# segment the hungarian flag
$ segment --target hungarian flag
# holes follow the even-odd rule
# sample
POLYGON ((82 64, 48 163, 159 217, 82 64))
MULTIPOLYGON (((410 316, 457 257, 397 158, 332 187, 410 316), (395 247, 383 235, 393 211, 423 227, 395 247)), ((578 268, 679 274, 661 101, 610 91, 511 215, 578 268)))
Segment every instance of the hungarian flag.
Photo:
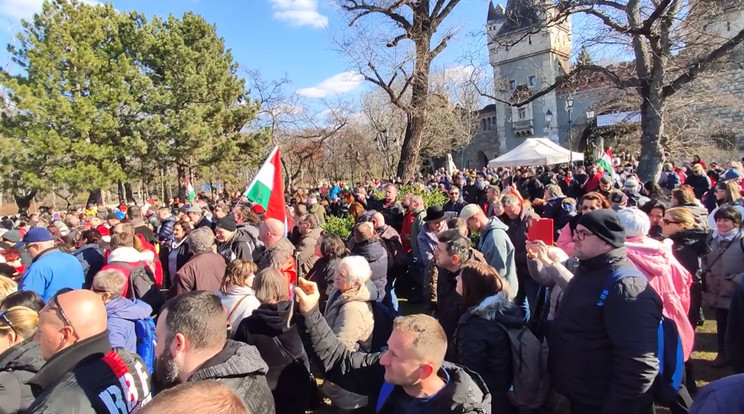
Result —
POLYGON ((266 212, 263 218, 274 218, 286 224, 284 190, 281 172, 281 168, 279 147, 278 146, 273 149, 247 189, 245 194, 246 198, 262 206, 266 212))
POLYGON ((602 157, 598 162, 599 166, 601 166, 609 175, 614 177, 615 173, 613 165, 613 158, 612 153, 610 148, 608 148, 605 153, 602 157))
POLYGON ((196 196, 195 191, 188 178, 186 180, 186 185, 187 199, 190 205, 192 203, 196 196))

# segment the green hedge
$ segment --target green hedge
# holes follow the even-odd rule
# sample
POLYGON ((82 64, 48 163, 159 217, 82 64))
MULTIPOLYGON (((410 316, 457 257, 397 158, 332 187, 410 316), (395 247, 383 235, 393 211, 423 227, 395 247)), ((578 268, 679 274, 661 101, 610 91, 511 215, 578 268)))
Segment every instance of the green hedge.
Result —
POLYGON ((321 226, 324 230, 328 232, 336 235, 345 240, 350 236, 353 229, 354 222, 353 218, 349 215, 345 218, 341 218, 331 215, 327 215, 325 224, 321 226))

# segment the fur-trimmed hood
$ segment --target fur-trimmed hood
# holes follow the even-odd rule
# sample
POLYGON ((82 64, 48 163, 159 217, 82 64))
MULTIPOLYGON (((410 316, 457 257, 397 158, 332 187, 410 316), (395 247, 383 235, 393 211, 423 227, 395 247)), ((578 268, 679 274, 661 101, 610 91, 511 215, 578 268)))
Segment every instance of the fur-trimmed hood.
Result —
POLYGON ((464 323, 468 317, 476 316, 486 320, 493 320, 510 328, 520 328, 524 323, 524 317, 521 311, 513 302, 509 300, 501 293, 485 297, 477 306, 471 307, 467 313, 462 316, 460 323, 464 323))

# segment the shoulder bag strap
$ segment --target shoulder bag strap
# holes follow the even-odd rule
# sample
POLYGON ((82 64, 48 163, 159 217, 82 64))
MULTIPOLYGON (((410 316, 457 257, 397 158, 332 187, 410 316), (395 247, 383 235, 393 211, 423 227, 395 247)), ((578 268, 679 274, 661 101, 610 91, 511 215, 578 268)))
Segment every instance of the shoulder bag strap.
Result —
POLYGON ((229 314, 228 313, 227 320, 229 321, 232 319, 231 318, 238 308, 241 303, 250 295, 244 295, 235 305, 229 314))
MULTIPOLYGON (((706 266, 707 268, 706 272, 711 270, 712 268, 731 246, 734 243, 732 242, 722 250, 714 260, 709 266, 706 266)), ((744 246, 742 246, 742 250, 744 253, 744 246)), ((740 242, 741 244, 741 240, 740 238, 740 242)))

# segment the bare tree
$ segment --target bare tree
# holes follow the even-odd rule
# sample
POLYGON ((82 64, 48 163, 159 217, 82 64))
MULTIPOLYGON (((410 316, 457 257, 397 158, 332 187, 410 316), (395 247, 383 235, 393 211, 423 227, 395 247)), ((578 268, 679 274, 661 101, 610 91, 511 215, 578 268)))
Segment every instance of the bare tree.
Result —
POLYGON ((364 78, 384 91, 392 104, 404 111, 406 118, 406 125, 396 174, 407 181, 417 172, 423 135, 426 123, 426 113, 429 106, 429 81, 432 62, 446 47, 455 34, 454 30, 442 30, 441 25, 461 0, 339 0, 342 9, 349 13, 349 25, 358 29, 353 41, 339 41, 341 48, 353 61, 364 78), (368 22, 366 27, 362 22, 362 18, 368 22))
POLYGON ((501 39, 492 47, 511 47, 530 34, 539 32, 549 25, 561 23, 572 15, 584 15, 587 27, 581 28, 574 27, 574 33, 582 33, 578 43, 596 49, 601 46, 615 55, 631 54, 631 62, 606 66, 584 61, 579 62, 547 87, 505 100, 480 87, 481 92, 499 102, 514 106, 520 106, 547 94, 559 87, 568 87, 592 74, 600 74, 610 81, 615 88, 628 91, 636 96, 641 119, 639 175, 644 179, 654 179, 659 176, 664 157, 664 147, 676 134, 664 123, 670 109, 670 99, 676 94, 690 93, 685 87, 707 72, 713 72, 727 67, 732 53, 744 39, 744 30, 740 25, 732 31, 720 17, 726 11, 743 7, 741 0, 563 0, 554 5, 549 1, 540 12, 545 23, 532 26, 529 30, 516 33, 511 37, 501 39))

